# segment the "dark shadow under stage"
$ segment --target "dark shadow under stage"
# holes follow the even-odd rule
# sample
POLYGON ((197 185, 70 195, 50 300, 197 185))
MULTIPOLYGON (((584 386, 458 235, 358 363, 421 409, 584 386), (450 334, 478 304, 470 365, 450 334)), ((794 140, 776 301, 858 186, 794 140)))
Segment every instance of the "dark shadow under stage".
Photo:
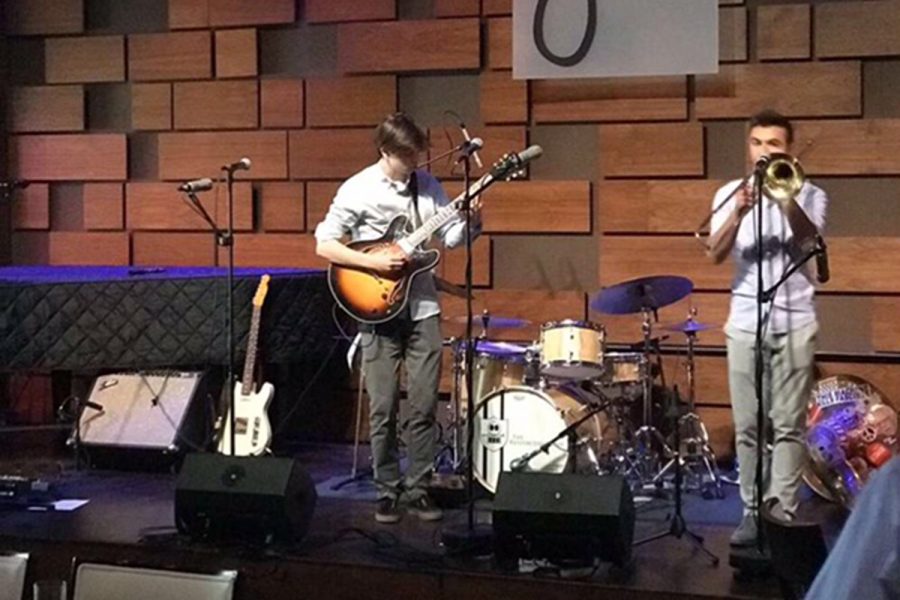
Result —
MULTIPOLYGON (((32 512, 8 510, 0 512, 0 550, 30 552, 28 580, 68 577, 75 559, 202 571, 239 570, 236 598, 295 598, 299 597, 389 599, 407 598, 442 599, 514 598, 518 600, 568 598, 777 598, 777 584, 772 580, 736 580, 728 563, 728 536, 741 511, 735 488, 726 485, 726 499, 703 500, 696 492, 685 495, 687 526, 704 537, 708 548, 722 559, 715 568, 686 541, 669 537, 635 548, 633 568, 624 574, 604 567, 592 572, 559 573, 545 568, 533 572, 507 573, 496 568, 491 559, 447 557, 440 544, 442 528, 467 523, 465 509, 448 509, 442 522, 424 523, 408 513, 398 525, 377 525, 374 520, 374 492, 370 482, 356 482, 335 491, 332 486, 349 474, 352 446, 318 445, 299 448, 295 455, 316 481, 319 496, 309 534, 293 548, 258 548, 191 542, 174 532, 175 477, 171 474, 100 471, 44 473, 45 478, 55 483, 60 497, 88 499, 89 503, 72 512, 32 512)), ((672 503, 661 499, 638 505, 635 539, 667 529, 672 503)), ((478 521, 490 519, 489 505, 479 505, 478 521)))

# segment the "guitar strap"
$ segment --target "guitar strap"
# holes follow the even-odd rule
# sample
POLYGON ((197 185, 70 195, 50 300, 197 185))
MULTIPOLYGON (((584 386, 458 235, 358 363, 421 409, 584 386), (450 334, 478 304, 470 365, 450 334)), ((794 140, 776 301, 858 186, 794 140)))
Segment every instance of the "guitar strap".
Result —
POLYGON ((422 222, 419 211, 418 204, 418 183, 416 171, 413 171, 410 176, 409 184, 408 188, 410 192, 412 200, 413 213, 410 220, 413 225, 413 228, 417 228, 421 226, 422 222))

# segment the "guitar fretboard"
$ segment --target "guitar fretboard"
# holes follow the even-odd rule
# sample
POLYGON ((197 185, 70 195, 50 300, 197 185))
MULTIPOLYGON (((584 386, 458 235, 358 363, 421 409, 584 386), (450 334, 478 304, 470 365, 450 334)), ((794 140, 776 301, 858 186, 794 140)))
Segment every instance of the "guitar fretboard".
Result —
POLYGON ((260 324, 261 306, 253 306, 250 331, 248 339, 247 350, 244 366, 241 391, 244 396, 250 395, 253 391, 253 374, 255 366, 258 344, 258 336, 260 324))
MULTIPOLYGON (((418 228, 407 236, 404 241, 412 248, 416 248, 426 243, 438 229, 456 217, 467 192, 463 192, 447 205, 439 210, 418 228)), ((488 173, 483 176, 470 187, 468 192, 470 197, 474 197, 494 181, 493 173, 488 173)))

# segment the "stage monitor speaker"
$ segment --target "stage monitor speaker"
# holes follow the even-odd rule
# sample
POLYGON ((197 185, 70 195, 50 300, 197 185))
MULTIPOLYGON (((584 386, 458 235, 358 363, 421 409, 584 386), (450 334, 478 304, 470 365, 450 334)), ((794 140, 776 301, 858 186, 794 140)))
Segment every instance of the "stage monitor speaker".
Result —
POLYGON ((633 497, 623 477, 611 475, 607 476, 526 472, 502 472, 493 504, 494 552, 499 564, 510 566, 520 558, 559 561, 568 560, 590 562, 596 557, 623 567, 630 562, 635 516, 633 497))
POLYGON ((125 448, 139 450, 156 450, 168 453, 201 446, 207 437, 201 402, 194 402, 195 397, 202 395, 203 372, 154 371, 150 372, 115 373, 98 376, 87 400, 82 408, 78 425, 79 443, 87 447, 125 448))
POLYGON ((293 459, 266 456, 262 457, 239 457, 210 453, 192 453, 187 455, 176 482, 175 505, 176 527, 182 532, 199 539, 290 543, 298 541, 307 534, 318 496, 310 474, 293 459))

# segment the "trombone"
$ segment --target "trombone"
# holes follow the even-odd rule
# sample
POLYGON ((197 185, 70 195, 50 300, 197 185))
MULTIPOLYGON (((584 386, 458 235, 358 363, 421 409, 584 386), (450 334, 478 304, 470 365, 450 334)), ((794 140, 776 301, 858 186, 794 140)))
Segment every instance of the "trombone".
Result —
POLYGON ((780 205, 784 209, 798 195, 806 180, 806 175, 798 158, 786 153, 774 153, 766 157, 766 162, 746 175, 739 183, 706 217, 694 231, 694 236, 702 245, 708 249, 708 244, 703 238, 710 232, 704 232, 714 215, 718 213, 738 191, 746 185, 755 175, 760 174, 763 192, 768 197, 780 205))

